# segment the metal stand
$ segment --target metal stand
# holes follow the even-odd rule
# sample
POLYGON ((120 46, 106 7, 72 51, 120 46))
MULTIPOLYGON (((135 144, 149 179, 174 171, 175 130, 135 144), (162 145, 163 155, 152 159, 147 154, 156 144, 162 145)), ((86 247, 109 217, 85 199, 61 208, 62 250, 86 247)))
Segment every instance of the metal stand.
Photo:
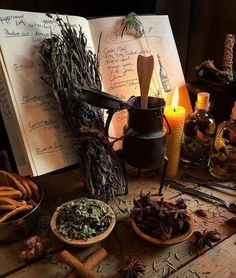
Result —
POLYGON ((166 171, 168 164, 168 158, 166 154, 167 153, 164 153, 162 159, 164 162, 163 170, 162 173, 160 182, 159 195, 160 196, 164 195, 163 194, 162 191, 164 183, 165 175, 166 175, 166 171))

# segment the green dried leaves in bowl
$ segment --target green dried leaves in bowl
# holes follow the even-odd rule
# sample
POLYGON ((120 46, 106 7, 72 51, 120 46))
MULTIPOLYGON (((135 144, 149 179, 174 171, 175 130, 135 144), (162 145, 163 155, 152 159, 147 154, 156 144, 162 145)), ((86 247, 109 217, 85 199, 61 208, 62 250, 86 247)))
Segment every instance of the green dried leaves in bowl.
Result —
POLYGON ((65 237, 69 239, 80 240, 86 240, 95 236, 102 234, 110 225, 112 221, 112 214, 107 205, 99 201, 85 198, 79 198, 81 199, 71 201, 66 203, 59 208, 59 210, 56 222, 56 226, 59 232, 65 237))

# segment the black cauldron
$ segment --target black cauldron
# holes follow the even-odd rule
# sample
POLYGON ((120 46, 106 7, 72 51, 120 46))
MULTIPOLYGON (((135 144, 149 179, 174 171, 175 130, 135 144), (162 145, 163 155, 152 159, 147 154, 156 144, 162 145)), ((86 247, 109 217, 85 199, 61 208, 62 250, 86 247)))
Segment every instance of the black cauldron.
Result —
POLYGON ((80 95, 81 99, 97 107, 103 108, 107 109, 108 116, 105 127, 105 132, 107 136, 111 120, 115 112, 125 109, 128 111, 128 124, 124 127, 123 146, 123 150, 126 162, 131 165, 139 169, 158 169, 163 160, 164 165, 161 177, 159 194, 161 195, 162 187, 163 182, 168 161, 166 154, 166 138, 167 132, 163 125, 163 119, 165 119, 170 133, 170 127, 164 115, 165 100, 162 98, 148 97, 148 109, 141 108, 141 97, 132 97, 126 102, 119 99, 119 98, 103 92, 89 89, 80 89, 80 95))

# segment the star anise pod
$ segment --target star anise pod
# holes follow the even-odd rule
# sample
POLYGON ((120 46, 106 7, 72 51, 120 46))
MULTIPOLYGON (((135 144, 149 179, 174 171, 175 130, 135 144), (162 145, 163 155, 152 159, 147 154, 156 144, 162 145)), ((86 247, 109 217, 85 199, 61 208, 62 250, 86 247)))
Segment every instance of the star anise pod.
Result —
POLYGON ((194 241, 194 242, 198 248, 199 249, 201 250, 202 249, 206 246, 209 246, 210 248, 214 247, 212 246, 212 242, 217 242, 221 239, 217 230, 213 231, 209 231, 205 230, 202 234, 200 231, 196 231, 193 233, 194 241))
POLYGON ((180 209, 187 209, 187 206, 185 202, 182 198, 179 198, 176 202, 176 206, 180 209))
POLYGON ((125 274, 125 278, 137 278, 144 275, 145 273, 145 265, 141 258, 142 257, 129 257, 124 264, 119 267, 118 270, 119 273, 123 273, 125 274))

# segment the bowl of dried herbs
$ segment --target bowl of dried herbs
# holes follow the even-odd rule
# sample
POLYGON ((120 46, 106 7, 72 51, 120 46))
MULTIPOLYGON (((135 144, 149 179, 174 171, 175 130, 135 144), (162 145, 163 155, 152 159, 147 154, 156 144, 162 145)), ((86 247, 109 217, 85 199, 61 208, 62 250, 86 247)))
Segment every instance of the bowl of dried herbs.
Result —
POLYGON ((116 218, 114 213, 111 207, 105 203, 99 200, 84 198, 79 198, 65 203, 58 207, 54 213, 51 220, 51 228, 53 232, 59 239, 68 244, 74 246, 81 247, 85 247, 93 245, 103 240, 110 234, 114 227, 116 222, 116 218))
POLYGON ((141 237, 145 240, 155 245, 167 246, 179 243, 189 238, 193 231, 193 216, 191 212, 187 210, 187 206, 182 199, 176 200, 178 201, 160 199, 152 197, 150 193, 146 194, 141 192, 138 200, 134 199, 133 204, 133 208, 131 212, 131 224, 135 232, 141 237))

